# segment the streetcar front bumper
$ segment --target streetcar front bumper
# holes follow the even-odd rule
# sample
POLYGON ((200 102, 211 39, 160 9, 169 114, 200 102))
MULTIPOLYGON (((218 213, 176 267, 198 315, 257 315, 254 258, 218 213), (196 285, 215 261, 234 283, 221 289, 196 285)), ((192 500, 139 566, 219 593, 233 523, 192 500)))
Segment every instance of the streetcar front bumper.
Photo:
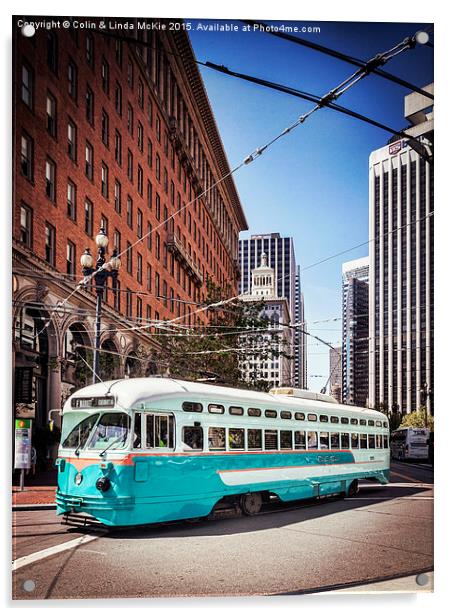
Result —
POLYGON ((131 496, 125 496, 121 497, 115 496, 109 496, 108 498, 104 496, 80 496, 64 494, 57 489, 56 496, 57 514, 73 511, 83 511, 88 512, 112 510, 125 510, 132 509, 135 504, 135 499, 131 496))

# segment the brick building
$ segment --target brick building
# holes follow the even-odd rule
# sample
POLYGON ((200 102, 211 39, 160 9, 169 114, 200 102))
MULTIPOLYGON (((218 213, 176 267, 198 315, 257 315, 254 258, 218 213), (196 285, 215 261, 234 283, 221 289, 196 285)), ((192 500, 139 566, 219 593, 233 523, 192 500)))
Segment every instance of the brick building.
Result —
POLYGON ((104 297, 101 340, 103 376, 115 377, 140 372, 164 372, 151 360, 162 330, 157 325, 163 320, 179 319, 179 323, 193 326, 205 322, 206 313, 191 314, 206 299, 208 279, 235 294, 237 287, 238 233, 248 227, 232 177, 216 185, 205 197, 193 200, 230 171, 209 101, 186 33, 140 29, 136 28, 108 35, 86 28, 37 30, 33 38, 24 37, 14 23, 13 58, 13 362, 15 377, 15 411, 24 415, 35 412, 36 426, 47 423, 49 409, 59 409, 73 387, 92 381, 89 367, 94 341, 95 290, 75 286, 81 279, 80 258, 87 246, 95 257, 95 236, 103 226, 109 239, 107 259, 115 246, 121 254, 118 294, 108 289, 104 297), (141 348, 146 350, 145 367, 141 348), (142 327, 152 321, 154 328, 142 327), (59 303, 70 295, 62 307, 59 303))

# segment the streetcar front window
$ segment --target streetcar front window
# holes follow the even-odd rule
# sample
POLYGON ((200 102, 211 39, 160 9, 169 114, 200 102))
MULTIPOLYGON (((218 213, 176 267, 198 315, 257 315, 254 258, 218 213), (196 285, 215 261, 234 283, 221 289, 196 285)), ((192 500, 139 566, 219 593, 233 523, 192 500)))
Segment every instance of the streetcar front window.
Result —
POLYGON ((89 449, 117 449, 125 447, 130 429, 130 416, 125 413, 104 413, 100 419, 93 432, 88 445, 89 449))
POLYGON ((86 417, 74 427, 63 442, 61 447, 71 449, 76 449, 83 448, 85 445, 91 432, 99 417, 98 413, 86 417))

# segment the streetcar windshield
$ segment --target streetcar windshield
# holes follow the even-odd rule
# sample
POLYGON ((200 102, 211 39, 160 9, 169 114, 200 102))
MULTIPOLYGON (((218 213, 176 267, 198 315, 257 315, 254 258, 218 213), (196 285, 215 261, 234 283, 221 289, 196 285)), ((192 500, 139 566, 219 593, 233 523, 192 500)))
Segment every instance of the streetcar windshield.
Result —
POLYGON ((99 413, 94 414, 86 417, 73 428, 65 439, 62 444, 62 448, 72 448, 76 449, 84 447, 92 430, 93 427, 96 423, 99 417, 99 413))
POLYGON ((91 437, 88 443, 88 448, 99 450, 125 448, 130 428, 130 416, 125 413, 116 413, 112 412, 103 414, 94 429, 91 437))

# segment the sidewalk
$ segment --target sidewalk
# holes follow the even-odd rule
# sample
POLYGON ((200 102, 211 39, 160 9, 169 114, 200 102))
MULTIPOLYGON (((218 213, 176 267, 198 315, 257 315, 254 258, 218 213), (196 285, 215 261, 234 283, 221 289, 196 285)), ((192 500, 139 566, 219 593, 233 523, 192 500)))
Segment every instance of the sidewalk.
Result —
POLYGON ((25 507, 29 506, 50 505, 55 504, 55 494, 57 482, 57 474, 56 469, 52 468, 51 469, 40 471, 35 476, 25 475, 25 482, 24 491, 20 492, 19 481, 19 472, 14 473, 12 484, 12 503, 13 507, 25 507))
POLYGON ((25 487, 23 493, 18 486, 12 486, 12 506, 42 505, 49 504, 55 504, 55 496, 56 486, 33 486, 25 487))

